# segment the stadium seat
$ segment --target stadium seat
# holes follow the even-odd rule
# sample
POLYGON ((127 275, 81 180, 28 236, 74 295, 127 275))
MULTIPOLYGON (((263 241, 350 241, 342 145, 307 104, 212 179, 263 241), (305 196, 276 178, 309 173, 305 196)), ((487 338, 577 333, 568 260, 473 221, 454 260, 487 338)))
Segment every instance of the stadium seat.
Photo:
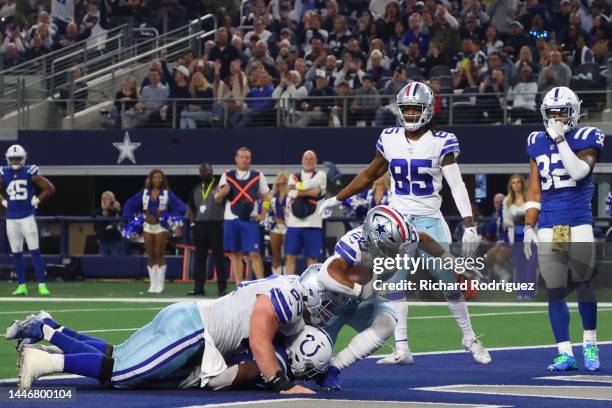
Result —
POLYGON ((437 65, 433 67, 432 67, 429 73, 429 79, 433 78, 448 77, 452 78, 452 74, 449 66, 445 65, 437 65))

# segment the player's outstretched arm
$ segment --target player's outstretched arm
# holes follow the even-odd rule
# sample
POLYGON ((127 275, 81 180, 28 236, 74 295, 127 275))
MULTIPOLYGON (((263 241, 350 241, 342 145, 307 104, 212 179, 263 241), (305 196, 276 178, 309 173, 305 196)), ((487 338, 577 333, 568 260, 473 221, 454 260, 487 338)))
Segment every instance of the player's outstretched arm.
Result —
POLYGON ((539 216, 541 203, 541 185, 539 175, 539 168, 537 163, 532 158, 530 161, 530 175, 528 181, 527 203, 526 204, 525 223, 523 243, 523 250, 528 260, 532 254, 532 243, 537 243, 537 236, 534 227, 536 224, 539 216))
POLYGON ((256 300, 250 320, 249 345, 253 353, 253 357, 265 379, 268 387, 276 392, 292 394, 299 393, 315 393, 313 391, 295 384, 289 380, 287 376, 280 368, 275 354, 275 350, 272 341, 279 328, 279 323, 270 298, 264 295, 259 295, 256 300))
POLYGON ((372 185, 374 181, 383 175, 387 171, 388 165, 387 161, 378 150, 376 150, 375 157, 368 167, 363 170, 343 189, 336 195, 336 199, 340 202, 354 195, 364 191, 372 185))
POLYGON ((32 176, 32 180, 41 191, 38 197, 38 201, 43 201, 53 194, 56 190, 54 185, 45 177, 38 175, 34 175, 36 176, 32 176))

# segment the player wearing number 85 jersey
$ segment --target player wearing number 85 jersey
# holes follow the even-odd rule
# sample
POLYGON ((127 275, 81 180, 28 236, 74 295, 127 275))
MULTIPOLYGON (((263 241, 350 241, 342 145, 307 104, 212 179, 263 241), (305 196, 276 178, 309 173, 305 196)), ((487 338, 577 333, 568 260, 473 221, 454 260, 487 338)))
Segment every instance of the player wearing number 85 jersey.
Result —
POLYGON ((565 298, 567 293, 568 269, 572 270, 571 279, 576 287, 576 293, 584 331, 583 338, 583 351, 585 367, 590 371, 600 368, 596 336, 597 305, 591 279, 593 274, 595 249, 592 225, 592 213, 591 204, 594 188, 591 178, 591 172, 599 155, 603 148, 605 135, 599 129, 592 127, 578 127, 581 102, 573 91, 566 87, 555 87, 545 95, 541 109, 546 131, 530 133, 527 142, 527 153, 530 158, 531 170, 525 218, 524 251, 527 257, 532 256, 532 242, 537 244, 540 269, 548 290, 549 318, 558 347, 558 356, 548 368, 551 371, 577 370, 577 364, 572 351, 569 334, 570 315, 565 298), (539 229, 536 234, 534 227, 537 222, 539 229))
POLYGON ((19 145, 11 145, 6 153, 7 166, 0 167, 1 184, 4 188, 4 195, 0 196, 1 202, 6 209, 6 222, 7 234, 12 252, 15 271, 18 277, 19 285, 12 295, 27 295, 27 288, 25 282, 23 251, 23 245, 24 239, 31 253, 33 265, 39 281, 39 294, 48 296, 49 292, 46 287, 44 275, 45 271, 44 262, 40 253, 37 226, 34 217, 38 204, 54 192, 55 188, 50 181, 40 175, 38 167, 34 165, 25 165, 26 155, 25 149, 19 145), (39 196, 35 195, 37 188, 42 190, 39 196))
MULTIPOLYGON (((480 241, 474 224, 470 201, 456 159, 459 152, 459 144, 455 135, 437 130, 432 123, 434 95, 429 86, 419 82, 410 82, 397 94, 396 107, 398 121, 401 126, 382 130, 376 145, 375 159, 354 180, 335 197, 328 199, 319 207, 323 211, 370 187, 372 183, 388 169, 391 176, 391 197, 388 205, 396 210, 419 231, 425 232, 447 249, 451 239, 448 227, 440 211, 441 203, 440 191, 442 187, 442 177, 446 178, 451 189, 454 200, 464 221, 465 231, 462 239, 464 255, 473 256, 480 241)), ((473 332, 466 303, 460 291, 445 292, 449 307, 463 333, 462 346, 471 351, 478 362, 485 364, 491 362, 490 357, 473 332)), ((399 318, 395 331, 396 353, 380 362, 384 364, 397 364, 408 355, 406 328, 407 303, 403 292, 398 294, 393 305, 399 318)), ((447 283, 457 282, 453 269, 446 268, 430 271, 437 279, 447 283)), ((427 258, 433 255, 422 252, 420 256, 427 258)), ((396 274, 398 280, 402 274, 396 274)))

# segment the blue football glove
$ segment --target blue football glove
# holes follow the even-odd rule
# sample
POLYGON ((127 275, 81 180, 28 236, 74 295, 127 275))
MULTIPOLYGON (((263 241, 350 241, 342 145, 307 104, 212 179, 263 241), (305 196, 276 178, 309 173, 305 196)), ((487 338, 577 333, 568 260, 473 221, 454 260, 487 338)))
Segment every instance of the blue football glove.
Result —
POLYGON ((321 382, 321 386, 322 390, 327 391, 337 391, 341 390, 340 370, 334 366, 329 366, 328 370, 321 382))

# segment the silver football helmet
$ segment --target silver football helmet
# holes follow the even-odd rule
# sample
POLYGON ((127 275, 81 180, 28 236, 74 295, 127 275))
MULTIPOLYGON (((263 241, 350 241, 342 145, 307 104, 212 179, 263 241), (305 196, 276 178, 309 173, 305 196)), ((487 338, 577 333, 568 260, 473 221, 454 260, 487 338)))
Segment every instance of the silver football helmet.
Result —
POLYGON ((338 318, 333 312, 336 305, 342 302, 344 295, 334 293, 325 288, 319 281, 317 276, 322 264, 312 264, 301 274, 299 283, 303 289, 305 307, 309 314, 311 324, 318 327, 326 327, 332 324, 338 318))
POLYGON ((318 375, 326 372, 331 360, 333 351, 333 344, 328 334, 322 330, 312 326, 306 325, 293 341, 287 349, 288 363, 292 372, 296 379, 303 380, 312 380, 318 375))
POLYGON ((397 211, 391 207, 384 205, 380 205, 371 209, 367 214, 362 227, 362 232, 368 246, 375 249, 384 256, 393 257, 398 254, 405 254, 412 255, 416 250, 419 240, 419 236, 416 228, 406 221, 404 217, 397 211))
POLYGON ((567 87, 555 87, 548 92, 544 98, 540 109, 545 127, 548 127, 548 121, 552 113, 559 114, 567 114, 568 120, 563 127, 565 133, 578 126, 580 115, 580 110, 581 102, 576 94, 572 90, 567 87))
POLYGON ((400 125, 406 129, 414 132, 430 122, 434 113, 434 96, 432 90, 424 83, 415 81, 409 83, 403 87, 396 97, 396 114, 400 125), (420 115, 405 115, 404 110, 408 107, 415 107, 420 111, 420 115))
POLYGON ((5 156, 7 163, 13 170, 17 170, 25 165, 27 154, 25 150, 22 146, 16 144, 10 146, 7 150, 5 156), (14 162, 18 159, 18 163, 14 162))

